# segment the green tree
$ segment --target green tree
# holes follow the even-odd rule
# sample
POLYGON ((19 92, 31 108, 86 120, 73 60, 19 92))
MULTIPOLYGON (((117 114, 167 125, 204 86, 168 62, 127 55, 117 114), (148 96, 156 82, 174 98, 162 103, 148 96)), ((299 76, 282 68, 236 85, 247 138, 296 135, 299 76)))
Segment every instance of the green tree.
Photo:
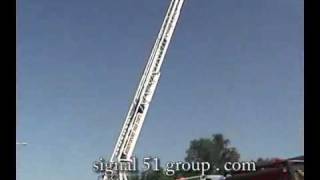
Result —
POLYGON ((131 180, 140 180, 139 171, 138 172, 134 172, 129 174, 128 179, 131 180))
POLYGON ((141 180, 176 180, 172 177, 166 176, 164 170, 161 168, 160 167, 160 171, 155 171, 151 170, 142 172, 141 175, 141 180))
MULTIPOLYGON (((188 162, 208 162, 215 165, 215 167, 211 166, 209 173, 220 174, 224 174, 223 167, 226 162, 232 162, 239 161, 240 157, 240 155, 235 147, 230 147, 230 140, 225 138, 222 134, 213 134, 211 138, 199 138, 201 139, 192 140, 189 147, 186 151, 187 155, 185 159, 188 162), (218 171, 216 171, 216 167, 217 168, 221 169, 218 171)), ((185 174, 189 175, 193 175, 196 173, 192 172, 190 172, 185 174)))

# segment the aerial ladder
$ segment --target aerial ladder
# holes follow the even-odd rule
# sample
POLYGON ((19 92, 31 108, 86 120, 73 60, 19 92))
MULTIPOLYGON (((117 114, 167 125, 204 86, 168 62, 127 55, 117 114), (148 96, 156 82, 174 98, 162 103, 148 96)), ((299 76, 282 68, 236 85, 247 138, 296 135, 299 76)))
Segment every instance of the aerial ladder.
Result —
MULTIPOLYGON (((123 163, 127 163, 132 161, 132 155, 142 127, 146 115, 160 76, 160 69, 163 62, 172 36, 177 23, 184 0, 171 0, 171 2, 168 9, 164 20, 148 61, 146 65, 139 84, 134 97, 133 101, 130 107, 112 155, 110 161, 111 162, 123 163)), ((109 180, 113 179, 120 180, 128 180, 128 172, 114 170, 114 171, 106 173, 102 175, 103 180, 109 180)))

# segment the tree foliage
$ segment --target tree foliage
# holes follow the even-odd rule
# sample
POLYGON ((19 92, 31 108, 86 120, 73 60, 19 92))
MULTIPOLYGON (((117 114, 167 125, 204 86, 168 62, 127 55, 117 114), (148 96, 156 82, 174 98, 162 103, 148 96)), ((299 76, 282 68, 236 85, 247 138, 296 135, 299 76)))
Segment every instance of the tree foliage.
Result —
MULTIPOLYGON (((192 140, 189 147, 186 152, 185 162, 208 162, 215 165, 214 169, 211 165, 211 168, 207 174, 224 174, 223 167, 226 162, 232 162, 239 161, 240 155, 235 147, 230 147, 230 140, 225 138, 222 134, 214 134, 209 138, 203 138, 192 140), (216 172, 216 168, 220 168, 220 171, 216 172)), ((188 172, 181 171, 177 171, 174 176, 166 176, 163 168, 159 171, 153 171, 151 170, 142 172, 139 176, 133 176, 129 179, 132 180, 173 180, 179 177, 188 177, 192 176, 199 175, 199 172, 190 171, 188 172)))
POLYGON ((142 172, 141 175, 140 180, 174 180, 174 178, 172 177, 166 176, 165 173, 164 169, 160 168, 160 171, 153 171, 151 170, 142 172))
POLYGON ((222 134, 213 134, 211 138, 199 138, 201 139, 192 140, 189 147, 186 151, 187 155, 185 159, 188 162, 208 162, 212 164, 212 163, 216 164, 214 169, 212 165, 209 173, 223 174, 224 172, 222 171, 216 172, 216 167, 223 171, 223 167, 226 162, 232 162, 239 161, 240 157, 240 155, 235 147, 230 147, 230 140, 225 138, 222 134))

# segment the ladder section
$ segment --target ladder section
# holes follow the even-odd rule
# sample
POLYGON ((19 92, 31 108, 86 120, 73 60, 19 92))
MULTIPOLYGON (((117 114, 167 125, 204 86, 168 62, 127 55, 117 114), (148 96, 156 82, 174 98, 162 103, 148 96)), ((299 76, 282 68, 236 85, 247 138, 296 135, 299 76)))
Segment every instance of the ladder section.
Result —
POLYGON ((160 69, 162 64, 168 47, 176 25, 184 0, 172 0, 170 4, 163 23, 155 43, 148 61, 146 65, 137 90, 134 97, 133 101, 131 105, 121 132, 110 160, 111 162, 118 161, 130 161, 131 157, 141 129, 150 104, 158 82, 160 77, 160 69))

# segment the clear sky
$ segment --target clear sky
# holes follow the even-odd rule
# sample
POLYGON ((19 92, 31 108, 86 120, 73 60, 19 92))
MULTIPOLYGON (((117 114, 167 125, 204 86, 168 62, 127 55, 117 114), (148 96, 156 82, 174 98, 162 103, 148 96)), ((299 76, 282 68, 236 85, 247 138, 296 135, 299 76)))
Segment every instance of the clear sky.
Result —
MULTIPOLYGON (((223 133, 240 152, 242 160, 248 160, 260 157, 291 157, 303 154, 303 98, 304 94, 303 83, 304 54, 303 43, 303 0, 186 0, 162 69, 162 76, 135 150, 138 158, 149 155, 160 157, 163 163, 170 160, 182 160, 191 139, 207 137, 214 133, 223 133)), ((97 177, 91 170, 92 163, 101 156, 110 157, 143 69, 169 4, 169 0, 95 0, 91 1, 79 0, 19 0, 17 6, 17 141, 26 141, 30 145, 18 147, 17 153, 18 180, 92 180, 97 177)))

